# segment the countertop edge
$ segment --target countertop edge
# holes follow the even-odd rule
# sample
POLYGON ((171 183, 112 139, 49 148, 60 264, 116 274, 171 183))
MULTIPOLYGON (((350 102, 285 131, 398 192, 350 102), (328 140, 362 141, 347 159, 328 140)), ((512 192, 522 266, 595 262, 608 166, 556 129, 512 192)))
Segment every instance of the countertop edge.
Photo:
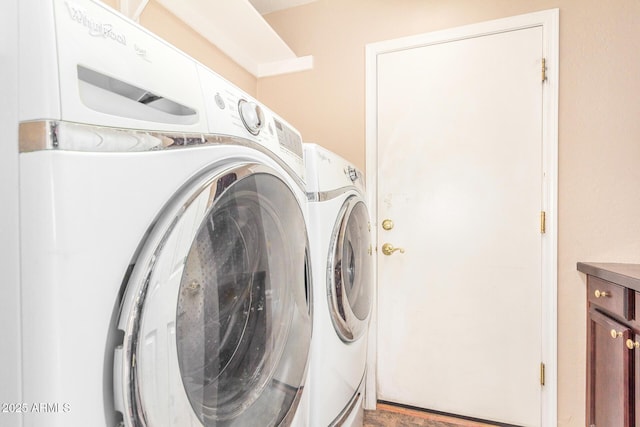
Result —
POLYGON ((577 262, 577 270, 591 276, 597 277, 601 279, 621 285, 634 290, 640 292, 640 264, 616 263, 603 263, 577 262))

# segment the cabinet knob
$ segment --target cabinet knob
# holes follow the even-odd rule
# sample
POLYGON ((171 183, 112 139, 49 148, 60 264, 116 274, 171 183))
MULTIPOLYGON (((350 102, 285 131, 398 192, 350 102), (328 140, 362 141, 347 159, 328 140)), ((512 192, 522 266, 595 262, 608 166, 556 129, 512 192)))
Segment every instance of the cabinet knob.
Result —
POLYGON ((610 295, 611 294, 605 291, 595 290, 594 294, 596 298, 600 298, 609 297, 610 295))
POLYGON ((615 330, 616 329, 611 329, 610 333, 612 338, 615 339, 623 336, 623 333, 615 330))
POLYGON ((631 339, 627 339, 626 342, 626 346, 631 350, 640 348, 640 343, 636 341, 635 342, 631 339))

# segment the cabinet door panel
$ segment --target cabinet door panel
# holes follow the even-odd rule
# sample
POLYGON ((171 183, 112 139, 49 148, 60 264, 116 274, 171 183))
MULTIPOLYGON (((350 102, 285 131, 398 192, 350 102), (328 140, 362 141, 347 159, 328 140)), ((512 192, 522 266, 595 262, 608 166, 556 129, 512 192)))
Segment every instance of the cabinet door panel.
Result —
POLYGON ((633 314, 630 310, 631 305, 628 301, 634 298, 630 290, 619 285, 594 277, 589 277, 588 282, 588 300, 591 305, 596 305, 609 312, 613 313, 618 316, 622 316, 628 320, 633 318, 633 314))
POLYGON ((631 323, 632 327, 633 327, 638 330, 640 330, 640 292, 635 291, 637 292, 633 292, 633 313, 634 313, 633 317, 634 319, 631 323))
MULTIPOLYGON (((635 419, 635 427, 640 427, 640 349, 635 349, 632 354, 633 354, 633 368, 634 374, 633 376, 635 381, 634 393, 632 396, 633 401, 635 401, 635 409, 633 415, 635 419)), ((634 338, 635 342, 640 343, 640 334, 635 334, 634 338)))
POLYGON ((590 426, 601 427, 621 426, 630 427, 632 418, 630 401, 632 394, 632 378, 631 353, 624 342, 632 336, 630 329, 611 319, 592 308, 589 313, 589 340, 590 362, 588 368, 589 381, 588 400, 588 417, 590 426))

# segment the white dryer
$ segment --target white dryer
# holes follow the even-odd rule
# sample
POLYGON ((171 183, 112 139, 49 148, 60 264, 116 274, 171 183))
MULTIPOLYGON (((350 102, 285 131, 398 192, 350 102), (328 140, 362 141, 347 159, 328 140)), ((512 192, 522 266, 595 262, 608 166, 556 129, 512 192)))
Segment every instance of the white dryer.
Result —
POLYGON ((300 134, 286 122, 205 67, 95 0, 23 0, 20 4, 20 235, 21 295, 20 318, 5 327, 20 328, 21 347, 0 349, 0 361, 21 359, 21 382, 12 393, 22 398, 2 422, 28 427, 147 426, 306 426, 308 418, 305 387, 312 326, 307 206, 300 134))
POLYGON ((370 234, 370 219, 365 200, 365 187, 362 173, 341 157, 315 144, 304 144, 304 156, 307 172, 307 189, 309 200, 310 233, 314 282, 314 331, 312 346, 310 379, 311 385, 311 426, 361 426, 363 422, 363 396, 367 349, 367 332, 373 297, 373 273, 372 246, 370 234))

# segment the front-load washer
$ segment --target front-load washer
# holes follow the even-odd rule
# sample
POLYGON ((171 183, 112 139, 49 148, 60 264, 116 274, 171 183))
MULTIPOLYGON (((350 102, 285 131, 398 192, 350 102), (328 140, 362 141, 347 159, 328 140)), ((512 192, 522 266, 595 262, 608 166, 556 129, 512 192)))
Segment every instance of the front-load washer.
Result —
POLYGON ((314 330, 310 368, 311 394, 311 426, 361 426, 363 422, 363 396, 367 349, 367 332, 373 297, 373 273, 372 246, 370 234, 370 219, 365 199, 365 188, 362 173, 341 157, 315 144, 304 144, 304 156, 307 172, 307 189, 310 202, 309 208, 311 248, 313 256, 312 269, 314 277, 314 330))
POLYGON ((21 346, 0 349, 0 360, 20 359, 21 380, 10 393, 22 397, 11 405, 12 415, 1 414, 3 424, 29 427, 146 426, 306 426, 308 418, 305 386, 312 327, 311 284, 302 144, 299 133, 279 117, 199 63, 98 2, 86 0, 22 1, 20 5, 20 110, 18 163, 20 172, 20 317, 11 328, 20 328, 21 346))

